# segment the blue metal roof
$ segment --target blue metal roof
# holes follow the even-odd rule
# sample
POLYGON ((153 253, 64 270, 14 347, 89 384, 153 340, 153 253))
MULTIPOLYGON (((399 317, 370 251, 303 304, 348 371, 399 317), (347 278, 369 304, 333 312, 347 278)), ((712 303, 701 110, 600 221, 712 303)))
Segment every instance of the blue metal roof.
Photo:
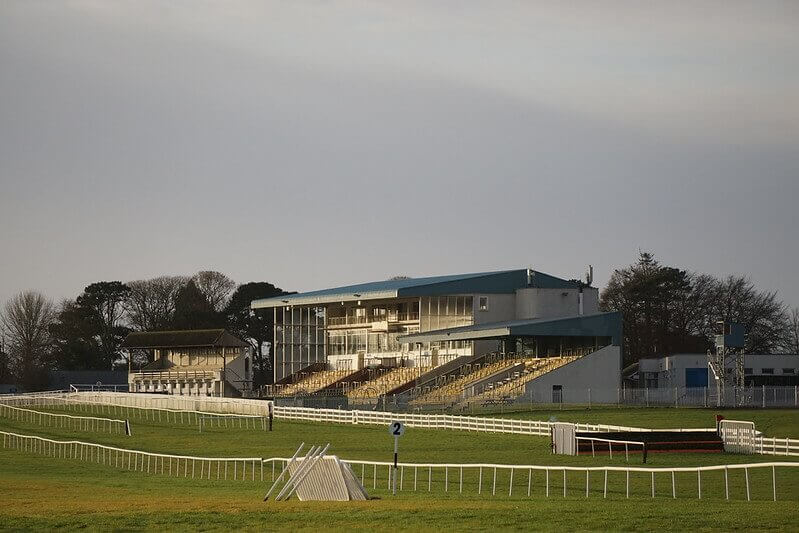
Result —
POLYGON ((528 287, 543 288, 572 288, 577 286, 576 282, 566 280, 535 271, 531 271, 530 283, 528 285, 528 269, 512 270, 393 280, 379 281, 256 300, 251 303, 252 308, 266 308, 287 305, 310 305, 346 301, 385 298, 484 293, 488 294, 513 293, 516 289, 528 287))
POLYGON ((554 318, 546 318, 515 320, 472 325, 418 333, 399 337, 397 341, 405 343, 450 341, 497 338, 503 337, 548 336, 569 336, 578 337, 611 336, 613 345, 619 345, 622 337, 622 315, 618 312, 610 312, 554 318))

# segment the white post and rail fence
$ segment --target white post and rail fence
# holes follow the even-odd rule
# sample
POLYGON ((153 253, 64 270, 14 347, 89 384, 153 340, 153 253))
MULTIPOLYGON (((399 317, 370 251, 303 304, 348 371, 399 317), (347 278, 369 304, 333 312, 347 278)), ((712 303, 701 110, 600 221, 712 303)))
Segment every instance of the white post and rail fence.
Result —
MULTIPOLYGON (((85 392, 72 393, 62 392, 28 395, 0 396, 0 403, 13 401, 24 402, 26 406, 38 406, 42 407, 62 405, 87 406, 103 413, 133 416, 137 413, 146 420, 200 424, 200 417, 211 415, 225 416, 238 414, 244 418, 229 424, 244 427, 262 427, 273 416, 278 419, 327 423, 385 425, 398 421, 411 428, 441 429, 541 436, 551 436, 555 422, 504 418, 495 418, 440 414, 405 413, 278 406, 269 401, 247 399, 209 398, 198 399, 151 394, 131 393, 85 392), (252 416, 249 423, 246 418, 247 414, 252 416), (195 410, 203 406, 208 410, 195 410)), ((754 452, 771 455, 799 456, 799 439, 767 437, 756 431, 754 438, 754 452)), ((600 424, 585 424, 579 423, 574 425, 577 432, 641 431, 661 431, 656 429, 600 424)), ((715 431, 716 428, 688 428, 683 431, 715 431)), ((223 417, 217 424, 226 424, 223 417)))
MULTIPOLYGON (((731 499, 743 492, 748 501, 753 499, 753 492, 761 496, 765 493, 762 474, 757 477, 759 487, 753 487, 752 473, 768 473, 769 499, 778 500, 778 468, 788 478, 795 479, 799 462, 777 462, 662 468, 601 466, 597 467, 520 465, 482 463, 399 463, 374 461, 342 460, 356 472, 360 470, 361 483, 374 489, 396 486, 399 491, 437 491, 463 493, 465 484, 468 490, 481 494, 517 496, 539 494, 549 497, 560 493, 564 497, 589 497, 593 494, 605 499, 617 493, 628 499, 631 495, 654 498, 660 496, 678 498, 677 475, 689 474, 690 484, 686 489, 684 476, 680 478, 680 494, 689 493, 703 499, 702 479, 712 472, 723 473, 725 499, 731 499), (731 480, 741 482, 730 474, 743 473, 743 487, 730 486, 731 480), (617 486, 617 490, 608 489, 611 481, 617 486), (595 487, 600 481, 602 489, 595 487)), ((209 480, 265 482, 269 476, 273 482, 288 465, 292 458, 206 457, 155 453, 71 440, 63 441, 1 430, 3 448, 38 454, 43 456, 84 461, 147 474, 209 480)), ((704 497, 709 497, 706 487, 704 497)))

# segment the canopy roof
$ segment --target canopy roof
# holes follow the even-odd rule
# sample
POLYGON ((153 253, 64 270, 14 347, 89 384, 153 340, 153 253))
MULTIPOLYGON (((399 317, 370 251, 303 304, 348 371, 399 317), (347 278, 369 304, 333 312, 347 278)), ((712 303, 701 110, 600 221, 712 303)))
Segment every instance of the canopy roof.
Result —
POLYGON ((622 326, 621 313, 615 312, 584 315, 579 315, 557 318, 527 319, 479 324, 417 333, 398 337, 398 342, 413 343, 467 340, 490 339, 513 337, 555 336, 570 337, 611 337, 613 345, 617 345, 621 342, 622 326))
POLYGON ((530 269, 511 270, 419 278, 399 279, 372 282, 256 300, 251 303, 252 309, 286 306, 323 304, 346 301, 428 296, 484 293, 491 294, 512 293, 521 288, 575 288, 579 286, 579 281, 562 279, 530 269))
POLYGON ((231 334, 224 329, 204 329, 198 330, 157 331, 153 332, 135 332, 128 334, 121 346, 122 348, 135 349, 174 348, 205 347, 248 347, 247 343, 231 334))

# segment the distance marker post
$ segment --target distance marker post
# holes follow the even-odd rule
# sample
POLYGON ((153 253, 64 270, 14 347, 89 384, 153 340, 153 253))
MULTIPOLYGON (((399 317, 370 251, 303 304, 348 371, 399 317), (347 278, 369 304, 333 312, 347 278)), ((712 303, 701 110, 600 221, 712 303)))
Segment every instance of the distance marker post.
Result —
POLYGON ((405 431, 405 427, 403 423, 399 421, 394 421, 389 426, 389 434, 394 437, 394 458, 392 482, 392 494, 396 496, 396 483, 398 464, 398 445, 399 437, 403 435, 405 431))

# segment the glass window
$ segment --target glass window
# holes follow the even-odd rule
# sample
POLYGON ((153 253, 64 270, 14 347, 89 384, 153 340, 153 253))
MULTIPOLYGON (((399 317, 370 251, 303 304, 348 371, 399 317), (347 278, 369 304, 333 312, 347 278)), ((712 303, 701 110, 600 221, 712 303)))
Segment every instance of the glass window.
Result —
POLYGON ((774 369, 772 368, 762 368, 761 371, 762 374, 774 374, 774 369))
POLYGON ((795 373, 795 369, 793 368, 783 368, 782 371, 783 374, 793 374, 795 373))
POLYGON ((478 306, 480 311, 487 311, 488 309, 488 297, 486 296, 480 296, 478 302, 478 306))

